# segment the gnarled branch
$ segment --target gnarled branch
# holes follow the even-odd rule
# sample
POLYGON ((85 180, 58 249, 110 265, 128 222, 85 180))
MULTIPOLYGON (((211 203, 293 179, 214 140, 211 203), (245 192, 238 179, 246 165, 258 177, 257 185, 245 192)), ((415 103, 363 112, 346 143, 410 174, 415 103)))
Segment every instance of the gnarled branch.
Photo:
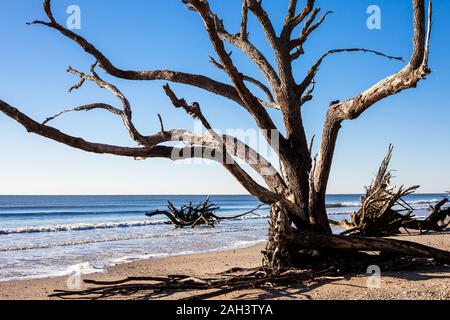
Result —
MULTIPOLYGON (((268 103, 266 104, 275 104, 275 101, 272 93, 270 89, 264 84, 260 81, 252 77, 240 73, 240 74, 244 81, 246 81, 253 84, 262 90, 266 95, 268 99, 268 103)), ((223 65, 222 65, 212 57, 210 57, 210 63, 214 65, 217 68, 221 70, 225 70, 224 69, 223 65)), ((261 102, 264 107, 266 103, 267 102, 261 102)))
MULTIPOLYGON (((365 111, 379 101, 407 89, 415 87, 417 83, 431 73, 431 71, 428 66, 428 49, 432 23, 431 19, 432 15, 432 7, 430 3, 429 10, 428 33, 426 31, 425 0, 412 0, 414 12, 413 24, 414 28, 413 42, 414 46, 413 53, 407 66, 398 72, 383 80, 349 100, 342 102, 336 102, 331 104, 328 110, 323 131, 322 143, 316 165, 313 192, 316 193, 315 198, 323 199, 325 195, 333 157, 337 139, 341 125, 344 120, 356 119, 365 111)), ((321 212, 315 218, 323 223, 326 217, 324 208, 318 208, 317 204, 323 201, 319 200, 313 207, 314 212, 321 212)))
POLYGON ((114 77, 130 80, 161 80, 185 84, 199 88, 224 97, 242 105, 243 103, 238 94, 233 86, 217 81, 205 76, 169 70, 136 71, 132 70, 124 70, 117 67, 99 50, 93 45, 81 36, 66 28, 55 20, 51 8, 51 0, 44 0, 44 10, 50 20, 49 22, 37 20, 30 23, 44 25, 58 31, 63 35, 76 43, 86 52, 94 57, 98 61, 101 68, 114 77))

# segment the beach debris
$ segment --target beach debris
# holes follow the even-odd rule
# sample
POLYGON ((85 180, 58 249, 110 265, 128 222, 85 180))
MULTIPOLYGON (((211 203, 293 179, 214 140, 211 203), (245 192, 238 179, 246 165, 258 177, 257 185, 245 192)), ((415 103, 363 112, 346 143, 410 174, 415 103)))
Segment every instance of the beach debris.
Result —
POLYGON ((338 275, 339 271, 333 268, 328 268, 314 271, 308 270, 291 270, 278 275, 266 273, 260 268, 253 268, 251 269, 243 269, 236 272, 231 270, 208 277, 195 277, 187 275, 170 275, 166 277, 130 277, 117 281, 105 281, 85 280, 84 282, 92 286, 87 289, 75 291, 65 290, 57 290, 49 297, 57 297, 63 299, 102 299, 120 296, 127 296, 134 299, 137 294, 140 297, 152 298, 164 295, 180 292, 192 291, 193 295, 185 300, 202 300, 220 296, 237 290, 241 290, 259 288, 267 288, 284 286, 288 286, 293 283, 310 283, 314 282, 325 281, 326 277, 338 275))
POLYGON ((187 205, 183 205, 180 209, 176 208, 170 200, 167 205, 168 210, 158 210, 145 214, 148 217, 153 217, 159 215, 164 215, 169 218, 168 224, 173 224, 177 228, 189 227, 193 228, 197 226, 204 225, 214 227, 223 220, 231 220, 240 218, 251 214, 256 215, 255 211, 261 208, 265 204, 259 204, 256 208, 244 213, 238 215, 221 217, 216 215, 215 212, 221 208, 210 202, 210 198, 208 196, 205 200, 195 205, 191 202, 187 205))
POLYGON ((351 214, 350 221, 344 220, 338 222, 330 221, 331 224, 341 226, 346 230, 340 234, 346 234, 366 236, 389 236, 402 233, 400 228, 420 230, 421 233, 432 230, 437 231, 441 231, 446 228, 449 224, 446 220, 447 216, 450 216, 450 208, 442 209, 443 205, 447 203, 449 199, 444 199, 435 206, 430 206, 430 210, 431 214, 424 220, 419 220, 413 215, 414 209, 402 198, 415 192, 420 186, 414 186, 407 188, 403 186, 397 188, 391 185, 392 171, 388 170, 389 165, 392 157, 393 147, 390 144, 388 152, 382 162, 378 171, 377 175, 370 186, 366 188, 366 192, 361 198, 361 209, 351 214))
POLYGON ((338 225, 346 229, 342 234, 348 234, 366 236, 387 236, 400 233, 401 228, 414 221, 414 217, 412 214, 414 210, 402 197, 414 193, 420 186, 414 186, 407 188, 403 186, 397 188, 391 185, 392 171, 388 170, 394 146, 390 145, 387 153, 380 166, 377 174, 370 186, 366 187, 366 192, 361 198, 361 206, 360 210, 351 214, 350 221, 344 220, 338 222, 330 221, 333 225, 338 225))
POLYGON ((430 215, 426 219, 422 220, 415 220, 407 224, 406 227, 412 229, 419 229, 421 234, 431 231, 442 231, 449 226, 450 222, 450 207, 443 208, 445 204, 449 203, 449 198, 444 198, 435 205, 434 206, 430 204, 429 207, 430 215))

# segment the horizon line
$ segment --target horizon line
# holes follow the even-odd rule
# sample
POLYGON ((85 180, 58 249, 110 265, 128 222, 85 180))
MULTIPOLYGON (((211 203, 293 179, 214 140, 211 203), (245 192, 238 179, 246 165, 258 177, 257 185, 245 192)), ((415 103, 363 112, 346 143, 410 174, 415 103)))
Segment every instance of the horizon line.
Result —
MULTIPOLYGON (((41 197, 48 196, 251 196, 256 197, 250 194, 240 194, 242 193, 236 194, 231 193, 229 194, 222 193, 214 194, 205 194, 201 193, 197 194, 177 194, 172 194, 0 194, 0 197, 17 196, 32 196, 36 197, 43 196, 41 197)), ((419 195, 448 195, 448 192, 426 192, 422 193, 413 193, 419 195)), ((325 195, 361 195, 364 193, 328 193, 325 195)))

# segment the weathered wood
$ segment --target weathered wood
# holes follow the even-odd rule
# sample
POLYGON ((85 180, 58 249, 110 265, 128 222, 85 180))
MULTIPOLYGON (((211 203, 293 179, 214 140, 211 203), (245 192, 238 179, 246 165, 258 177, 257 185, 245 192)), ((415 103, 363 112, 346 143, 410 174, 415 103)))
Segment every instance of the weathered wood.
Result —
POLYGON ((221 208, 211 203, 209 197, 195 206, 191 203, 182 206, 179 210, 174 206, 172 202, 168 201, 168 210, 158 210, 144 214, 148 217, 152 217, 160 215, 164 215, 169 218, 171 224, 174 224, 176 228, 190 227, 193 228, 200 225, 205 225, 213 227, 221 221, 224 220, 230 220, 237 219, 250 214, 255 214, 255 211, 262 207, 263 204, 258 205, 256 208, 238 215, 226 217, 221 217, 216 215, 215 212, 221 208))
POLYGON ((444 198, 434 206, 430 205, 429 206, 430 215, 426 219, 422 220, 415 220, 408 223, 405 227, 412 229, 420 230, 421 233, 425 233, 429 231, 442 231, 449 226, 450 222, 450 218, 447 222, 447 217, 450 217, 450 207, 443 208, 444 205, 449 202, 449 198, 444 198))
POLYGON ((342 234, 351 234, 367 236, 385 236, 400 233, 400 228, 406 227, 415 221, 412 215, 413 209, 401 198, 414 192, 419 186, 407 188, 401 187, 397 189, 391 185, 391 180, 392 176, 389 170, 389 165, 392 157, 393 147, 389 145, 389 149, 379 168, 377 175, 370 186, 366 188, 366 192, 361 198, 361 209, 351 214, 350 221, 345 220, 336 224, 346 229, 342 234))
POLYGON ((327 250, 333 250, 333 249, 349 251, 378 251, 388 253, 393 253, 403 255, 409 255, 415 257, 420 257, 431 258, 447 264, 450 263, 450 252, 415 243, 413 242, 375 237, 352 236, 338 235, 320 234, 316 232, 300 231, 291 230, 285 238, 290 243, 304 249, 327 250))
POLYGON ((265 250, 263 252, 263 267, 269 272, 273 272, 278 273, 289 268, 290 266, 291 254, 289 246, 285 241, 285 236, 287 233, 290 226, 289 217, 286 210, 280 202, 271 206, 269 223, 268 240, 265 250))

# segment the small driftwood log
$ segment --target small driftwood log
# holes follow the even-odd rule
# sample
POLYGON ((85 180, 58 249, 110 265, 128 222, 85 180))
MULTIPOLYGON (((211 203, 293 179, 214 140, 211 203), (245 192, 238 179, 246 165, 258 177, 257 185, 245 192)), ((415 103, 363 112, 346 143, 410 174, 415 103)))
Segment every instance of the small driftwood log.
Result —
POLYGON ((166 215, 169 219, 168 224, 174 224, 176 228, 190 227, 193 228, 200 225, 205 225, 213 227, 221 221, 224 220, 230 220, 239 218, 251 214, 255 214, 255 211, 262 207, 265 204, 261 204, 254 209, 244 213, 235 216, 225 217, 218 217, 215 213, 220 207, 211 203, 208 196, 208 198, 194 206, 192 202, 187 205, 183 205, 179 210, 174 206, 172 202, 168 201, 168 210, 163 211, 159 210, 146 214, 147 217, 153 217, 159 215, 166 215))
POLYGON ((330 221, 333 225, 338 225, 346 229, 342 234, 348 234, 366 236, 387 236, 396 234, 400 232, 400 228, 405 227, 409 224, 414 224, 416 220, 412 214, 414 210, 402 197, 413 193, 420 186, 415 186, 407 188, 403 186, 397 189, 395 186, 391 186, 390 182, 392 177, 392 172, 388 170, 389 164, 392 157, 393 146, 391 145, 379 169, 376 177, 370 186, 366 188, 366 193, 361 198, 361 209, 351 215, 350 221, 345 220, 337 222, 330 221))

